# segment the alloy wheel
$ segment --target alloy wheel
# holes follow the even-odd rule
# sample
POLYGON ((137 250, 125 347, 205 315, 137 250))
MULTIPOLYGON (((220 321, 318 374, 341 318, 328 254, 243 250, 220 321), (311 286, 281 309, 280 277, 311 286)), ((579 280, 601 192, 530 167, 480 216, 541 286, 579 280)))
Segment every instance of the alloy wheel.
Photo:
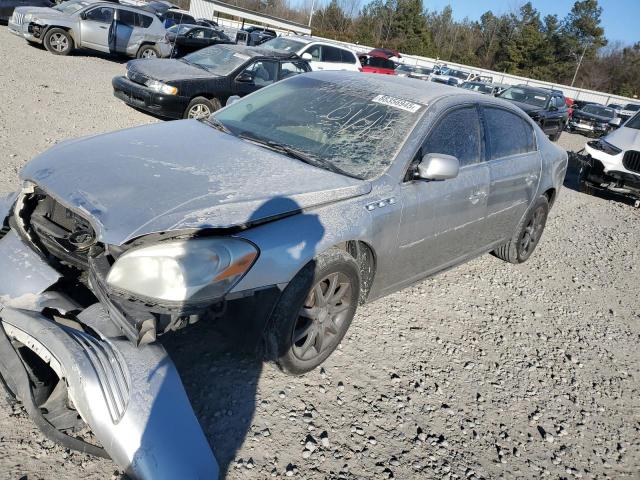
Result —
POLYGON ((335 341, 342 329, 342 325, 347 321, 351 304, 350 293, 352 286, 348 277, 342 273, 336 272, 328 275, 314 285, 300 310, 292 335, 292 350, 295 356, 302 360, 308 361, 323 354, 326 350, 335 348, 335 341))
POLYGON ((60 53, 66 51, 69 46, 68 38, 61 33, 55 33, 51 35, 51 36, 49 41, 50 45, 55 51, 60 53))
POLYGON ((148 59, 153 58, 157 58, 157 54, 156 53, 153 49, 149 48, 150 49, 145 49, 142 53, 141 58, 148 59))
POLYGON ((534 212, 522 234, 519 242, 520 252, 521 256, 526 256, 533 251, 539 240, 543 230, 545 222, 545 209, 540 205, 534 212))
POLYGON ((211 111, 207 105, 201 104, 196 104, 190 109, 188 114, 188 118, 198 119, 207 117, 211 115, 211 111))

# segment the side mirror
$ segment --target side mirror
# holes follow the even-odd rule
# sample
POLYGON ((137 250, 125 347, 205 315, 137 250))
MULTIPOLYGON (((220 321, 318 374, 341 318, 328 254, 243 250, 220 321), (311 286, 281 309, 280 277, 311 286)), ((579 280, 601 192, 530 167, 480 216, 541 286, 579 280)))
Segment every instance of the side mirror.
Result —
POLYGON ((454 156, 436 153, 430 153, 423 156, 421 163, 417 167, 416 177, 425 180, 444 180, 457 177, 459 170, 459 160, 454 156))
POLYGON ((609 123, 611 126, 618 127, 621 125, 622 121, 623 120, 619 117, 614 117, 609 123))
POLYGON ((230 96, 227 100, 225 106, 228 106, 236 102, 241 99, 241 97, 237 95, 232 95, 234 96, 230 96))
POLYGON ((241 72, 236 78, 237 83, 238 82, 245 83, 253 83, 254 79, 253 75, 249 72, 245 71, 241 72))
POLYGON ((313 58, 311 54, 307 52, 306 52, 302 54, 301 58, 304 60, 309 61, 313 60, 313 58))

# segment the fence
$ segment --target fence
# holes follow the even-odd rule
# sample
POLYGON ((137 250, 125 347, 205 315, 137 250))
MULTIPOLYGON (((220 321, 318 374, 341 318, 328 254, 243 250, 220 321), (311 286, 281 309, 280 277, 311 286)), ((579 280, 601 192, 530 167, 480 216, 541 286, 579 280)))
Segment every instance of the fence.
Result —
MULTIPOLYGON (((495 71, 448 62, 446 62, 449 67, 459 69, 486 76, 492 77, 494 83, 498 83, 510 85, 524 84, 534 86, 562 90, 565 96, 578 100, 591 101, 607 105, 611 103, 615 103, 624 105, 628 103, 639 103, 640 100, 611 94, 532 79, 495 71)), ((215 19, 226 30, 234 31, 251 23, 221 18, 215 18, 215 2, 210 0, 191 0, 190 13, 195 16, 215 19)), ((275 18, 253 12, 251 16, 252 20, 259 17, 261 23, 272 26, 275 31, 282 35, 287 35, 296 30, 285 25, 275 25, 275 18)), ((432 67, 436 63, 443 63, 437 59, 408 55, 402 55, 401 62, 406 64, 432 67)), ((357 53, 371 51, 373 47, 317 37, 318 39, 341 45, 357 53)))

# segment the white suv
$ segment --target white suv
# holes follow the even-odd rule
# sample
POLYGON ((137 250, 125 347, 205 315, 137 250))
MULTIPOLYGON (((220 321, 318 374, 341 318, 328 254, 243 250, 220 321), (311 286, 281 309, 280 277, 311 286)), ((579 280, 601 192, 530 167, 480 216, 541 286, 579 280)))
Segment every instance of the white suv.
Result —
POLYGON ((303 58, 308 61, 313 71, 324 70, 334 70, 357 71, 361 71, 361 65, 355 53, 344 47, 324 41, 317 40, 311 37, 293 36, 279 36, 260 45, 260 47, 296 53, 303 58))
POLYGON ((633 199, 636 207, 640 207, 640 114, 639 112, 619 128, 599 139, 587 142, 584 149, 585 155, 581 157, 582 165, 578 181, 582 192, 589 193, 595 189, 607 189, 633 199))

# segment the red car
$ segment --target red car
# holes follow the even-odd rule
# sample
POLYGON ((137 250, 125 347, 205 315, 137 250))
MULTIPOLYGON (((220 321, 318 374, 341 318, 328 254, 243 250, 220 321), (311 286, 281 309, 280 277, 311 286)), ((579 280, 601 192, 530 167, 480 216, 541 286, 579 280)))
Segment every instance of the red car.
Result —
POLYGON ((390 57, 394 57, 400 58, 400 53, 394 50, 386 49, 373 49, 367 54, 359 54, 358 57, 362 66, 361 71, 368 73, 373 73, 395 75, 396 64, 390 57))

